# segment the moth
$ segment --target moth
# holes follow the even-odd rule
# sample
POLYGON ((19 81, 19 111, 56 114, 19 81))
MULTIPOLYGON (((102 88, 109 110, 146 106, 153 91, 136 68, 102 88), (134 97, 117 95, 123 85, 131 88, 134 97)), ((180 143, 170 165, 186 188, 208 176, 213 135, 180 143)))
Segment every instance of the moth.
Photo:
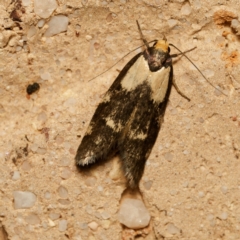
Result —
POLYGON ((105 95, 102 101, 98 106, 93 116, 86 132, 78 148, 75 159, 77 165, 80 169, 93 164, 107 158, 113 154, 118 154, 120 158, 123 172, 126 178, 128 187, 135 189, 139 187, 139 183, 144 171, 145 164, 155 143, 162 124, 164 115, 172 86, 173 85, 182 96, 189 100, 185 95, 181 93, 173 78, 173 73, 172 58, 184 53, 170 55, 170 46, 165 37, 161 40, 154 40, 153 46, 150 46, 144 37, 137 21, 138 28, 146 49, 135 56, 130 60, 122 70, 105 95))

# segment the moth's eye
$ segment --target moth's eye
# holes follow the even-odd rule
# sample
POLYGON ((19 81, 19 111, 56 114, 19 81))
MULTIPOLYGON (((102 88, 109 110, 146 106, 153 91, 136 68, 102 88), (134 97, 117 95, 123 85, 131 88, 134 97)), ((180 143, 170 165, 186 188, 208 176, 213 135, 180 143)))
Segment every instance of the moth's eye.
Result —
POLYGON ((157 43, 157 42, 156 40, 153 45, 154 47, 157 43))
POLYGON ((169 46, 168 48, 168 52, 170 53, 170 49, 171 50, 169 46))

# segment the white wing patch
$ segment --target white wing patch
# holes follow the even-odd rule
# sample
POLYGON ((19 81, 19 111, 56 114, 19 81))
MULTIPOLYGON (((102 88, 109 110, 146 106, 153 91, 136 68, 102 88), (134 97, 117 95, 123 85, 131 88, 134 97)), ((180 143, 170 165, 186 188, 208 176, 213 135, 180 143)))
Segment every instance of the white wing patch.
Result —
POLYGON ((110 98, 111 98, 110 94, 107 92, 104 97, 103 100, 103 102, 110 102, 110 98))
POLYGON ((159 71, 155 72, 150 72, 150 76, 148 78, 148 82, 150 83, 151 87, 153 93, 152 98, 155 102, 160 103, 164 100, 168 87, 169 80, 170 74, 170 67, 166 68, 162 67, 159 71))
POLYGON ((127 73, 121 82, 122 87, 128 91, 130 91, 134 90, 137 86, 141 85, 144 81, 146 81, 149 75, 149 68, 147 63, 143 56, 140 56, 138 59, 128 71, 127 73))
POLYGON ((129 70, 126 75, 123 79, 121 83, 122 87, 128 91, 132 91, 133 90, 138 86, 144 83, 145 81, 151 87, 152 91, 152 98, 155 102, 160 103, 164 100, 167 91, 170 74, 170 67, 166 68, 163 67, 159 70, 155 72, 150 72, 148 64, 147 62, 142 55, 139 58, 129 70))
POLYGON ((119 131, 124 127, 119 123, 116 123, 109 117, 105 119, 106 121, 106 125, 110 127, 112 129, 118 132, 119 131))
POLYGON ((130 133, 130 138, 133 140, 137 140, 137 139, 141 140, 145 140, 146 139, 148 135, 142 132, 138 134, 135 133, 131 134, 130 133))
POLYGON ((90 135, 92 132, 92 127, 93 126, 89 125, 85 134, 86 135, 90 135))

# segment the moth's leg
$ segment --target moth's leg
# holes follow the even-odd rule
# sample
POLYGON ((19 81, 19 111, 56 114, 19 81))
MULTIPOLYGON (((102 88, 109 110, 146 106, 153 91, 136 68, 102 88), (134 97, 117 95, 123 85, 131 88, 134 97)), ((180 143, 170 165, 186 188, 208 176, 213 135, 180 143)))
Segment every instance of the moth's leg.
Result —
POLYGON ((198 47, 194 47, 190 49, 183 52, 180 51, 177 47, 172 44, 169 44, 169 45, 174 47, 181 52, 177 54, 171 54, 170 56, 171 58, 175 58, 181 55, 184 55, 188 60, 188 58, 185 54, 191 51, 192 51, 198 47))
POLYGON ((191 100, 183 93, 181 91, 178 87, 176 83, 174 76, 172 79, 172 83, 174 87, 178 93, 179 94, 183 97, 189 101, 191 100))

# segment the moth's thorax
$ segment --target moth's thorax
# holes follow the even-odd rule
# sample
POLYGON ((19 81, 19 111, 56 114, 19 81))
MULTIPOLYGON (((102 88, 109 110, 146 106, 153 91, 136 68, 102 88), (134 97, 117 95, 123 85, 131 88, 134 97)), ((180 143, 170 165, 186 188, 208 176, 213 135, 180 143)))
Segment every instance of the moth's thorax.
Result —
POLYGON ((169 45, 167 41, 163 40, 159 40, 151 47, 145 50, 143 54, 145 59, 149 62, 148 63, 150 71, 154 72, 159 70, 160 69, 164 66, 165 67, 169 66, 170 63, 171 65, 171 59, 169 53, 169 45))
POLYGON ((147 61, 144 57, 145 56, 140 56, 138 59, 131 68, 130 68, 121 82, 121 85, 124 90, 129 91, 127 92, 133 91, 138 87, 143 85, 147 86, 151 89, 152 95, 151 93, 151 97, 154 102, 161 103, 164 99, 165 98, 168 87, 169 79, 171 68, 164 65, 157 71, 152 71, 149 69, 149 65, 147 61))

